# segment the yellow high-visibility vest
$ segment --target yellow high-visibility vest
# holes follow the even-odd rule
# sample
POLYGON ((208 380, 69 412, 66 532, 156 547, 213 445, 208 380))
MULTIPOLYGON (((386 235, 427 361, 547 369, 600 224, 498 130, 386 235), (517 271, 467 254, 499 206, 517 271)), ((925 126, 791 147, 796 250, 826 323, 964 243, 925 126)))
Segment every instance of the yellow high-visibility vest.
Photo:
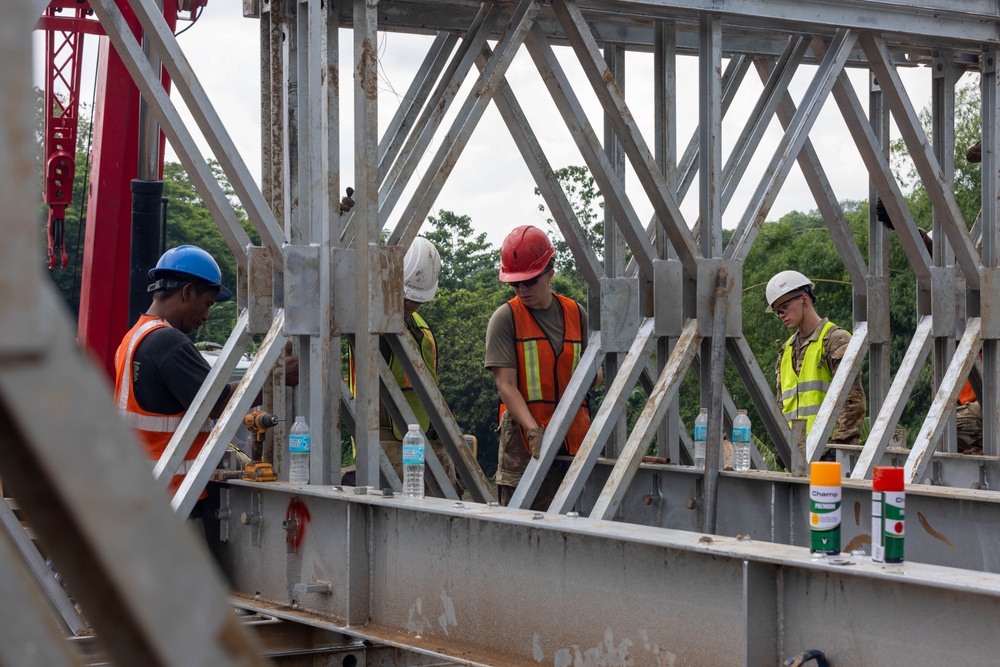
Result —
POLYGON ((807 420, 806 431, 810 431, 823 400, 829 390, 833 375, 830 368, 824 362, 824 341, 829 330, 835 326, 833 322, 826 322, 817 340, 809 344, 805 354, 800 372, 796 374, 794 369, 792 343, 795 336, 789 337, 782 356, 781 370, 782 411, 790 426, 793 418, 803 418, 807 420))

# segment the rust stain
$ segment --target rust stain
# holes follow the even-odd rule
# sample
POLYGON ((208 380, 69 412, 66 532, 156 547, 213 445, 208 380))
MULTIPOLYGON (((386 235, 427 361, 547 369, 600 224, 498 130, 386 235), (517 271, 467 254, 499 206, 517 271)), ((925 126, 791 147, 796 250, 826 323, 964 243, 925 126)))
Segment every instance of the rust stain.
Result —
POLYGON ((849 541, 843 550, 846 553, 850 553, 865 545, 871 545, 871 536, 868 534, 859 534, 849 541))
POLYGON ((303 541, 306 531, 307 526, 311 518, 308 508, 298 497, 293 497, 289 502, 286 512, 285 520, 287 524, 293 524, 297 526, 297 530, 288 534, 288 538, 291 542, 291 546, 297 551, 303 541))
POLYGON ((860 521, 861 505, 860 501, 855 501, 854 506, 854 517, 856 526, 860 526, 860 521))
POLYGON ((931 526, 927 520, 921 512, 917 512, 917 517, 920 524, 925 531, 930 535, 943 542, 955 551, 957 551, 957 547, 946 537, 931 527, 931 526))

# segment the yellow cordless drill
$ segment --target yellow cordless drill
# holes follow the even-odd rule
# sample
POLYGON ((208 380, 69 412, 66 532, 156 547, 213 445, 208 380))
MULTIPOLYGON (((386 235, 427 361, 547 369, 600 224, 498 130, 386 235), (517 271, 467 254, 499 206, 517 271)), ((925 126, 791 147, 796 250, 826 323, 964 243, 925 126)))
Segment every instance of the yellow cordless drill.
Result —
POLYGON ((251 449, 251 460, 243 470, 242 479, 259 482, 275 481, 277 477, 270 462, 262 462, 263 452, 263 443, 267 429, 274 427, 279 423, 280 419, 275 415, 262 410, 258 410, 245 415, 244 424, 253 437, 251 449))

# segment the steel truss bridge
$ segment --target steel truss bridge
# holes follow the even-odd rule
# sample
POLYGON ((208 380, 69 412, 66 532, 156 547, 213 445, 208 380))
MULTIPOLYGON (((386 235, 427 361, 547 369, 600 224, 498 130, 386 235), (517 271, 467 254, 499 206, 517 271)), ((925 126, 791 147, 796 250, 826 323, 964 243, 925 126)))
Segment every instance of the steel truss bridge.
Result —
MULTIPOLYGON (((818 648, 836 665, 994 664, 1000 651, 997 460, 1000 444, 1000 296, 997 202, 1000 190, 1000 103, 996 66, 1000 19, 994 0, 553 0, 549 2, 243 0, 244 15, 260 24, 263 178, 258 187, 153 0, 129 2, 197 127, 186 126, 113 0, 89 3, 217 222, 240 266, 239 322, 154 475, 111 405, 109 387, 79 349, 54 287, 41 277, 37 231, 30 32, 47 2, 22 0, 9 5, 1 25, 0 218, 0 285, 6 310, 0 325, 0 475, 58 574, 63 588, 6 502, 0 571, 4 620, 0 664, 236 665, 275 660, 302 665, 763 665, 818 648), (593 331, 583 360, 509 508, 500 507, 402 324, 402 259, 490 103, 497 108, 590 288, 593 331), (742 335, 742 263, 795 163, 803 173, 853 283, 854 336, 809 438, 790 431, 775 407, 769 380, 742 335), (844 539, 859 545, 868 529, 871 467, 882 462, 905 465, 909 510, 906 565, 884 567, 858 555, 813 560, 806 549, 807 481, 792 474, 719 471, 718 450, 710 446, 707 474, 686 466, 640 463, 654 436, 663 456, 678 462, 686 442, 675 399, 683 374, 696 370, 715 443, 735 411, 721 373, 726 357, 734 363, 783 460, 818 460, 848 388, 867 358, 872 429, 845 482, 844 539), (916 275, 919 324, 900 368, 890 373, 888 232, 872 219, 867 258, 858 249, 810 136, 821 107, 836 105, 888 213, 916 275), (273 412, 308 414, 314 442, 311 485, 223 483, 210 486, 215 518, 206 529, 225 579, 183 522, 255 397, 263 389, 273 412), (428 466, 440 497, 414 502, 380 492, 380 472, 399 487, 378 446, 378 403, 410 416, 378 352, 382 336, 402 361, 472 496, 459 501, 433 457, 428 466), (607 203, 605 254, 600 260, 589 245, 520 102, 508 67, 525 52, 552 97, 549 118, 562 120, 607 203), (959 211, 953 191, 955 81, 969 70, 982 79, 982 213, 971 227, 959 211), (427 34, 427 53, 390 125, 378 133, 378 46, 384 30, 427 34), (528 511, 576 406, 603 363, 608 394, 549 511, 528 511), (171 505, 161 502, 167 482, 253 335, 265 342, 171 505), (927 253, 887 159, 891 116, 934 207, 934 249, 927 253), (929 356, 938 389, 911 451, 890 450, 892 431, 929 356), (985 408, 983 457, 956 455, 953 405, 969 374, 985 408), (653 54, 653 136, 643 136, 623 95, 630 50, 653 54), (697 59, 698 127, 687 143, 677 140, 678 61, 697 59), (253 247, 194 140, 195 130, 208 142, 263 242, 253 247), (932 135, 926 135, 899 72, 923 64, 933 93, 932 135), (605 113, 603 129, 589 119, 557 54, 574 56, 605 113), (758 183, 729 244, 723 245, 722 214, 743 178, 758 183), (356 436, 358 488, 338 486, 341 424, 356 436), (353 141, 355 208, 339 215, 341 146, 353 141), (302 383, 287 399, 279 357, 289 337, 300 350, 302 383), (353 399, 340 378, 341 337, 354 336, 359 387, 353 399), (626 397, 640 384, 650 396, 633 430, 622 425, 626 397), (750 110, 729 106, 748 75, 763 84, 750 110), (722 117, 747 111, 741 132, 723 157, 722 117), (353 134, 340 135, 339 100, 353 86, 353 134), (764 130, 776 119, 784 131, 776 147, 754 163, 764 130), (850 81, 849 67, 869 71, 867 100, 850 81), (697 186, 698 218, 684 217, 678 204, 697 186), (797 102, 788 91, 791 80, 805 73, 810 84, 797 102), (341 39, 353 41, 353 62, 338 62, 341 39), (639 219, 634 203, 646 198, 653 220, 639 219), (626 161, 640 187, 625 189, 626 161)), ((288 475, 280 429, 270 450, 282 480, 288 475)))

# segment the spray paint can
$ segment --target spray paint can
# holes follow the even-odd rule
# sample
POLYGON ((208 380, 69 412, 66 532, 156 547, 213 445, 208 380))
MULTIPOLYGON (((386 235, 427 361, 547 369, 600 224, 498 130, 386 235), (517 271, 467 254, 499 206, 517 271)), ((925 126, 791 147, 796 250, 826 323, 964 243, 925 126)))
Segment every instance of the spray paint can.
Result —
POLYGON ((810 467, 810 497, 809 501, 810 549, 811 553, 829 555, 839 554, 841 550, 841 503, 842 499, 841 476, 841 464, 837 462, 811 462, 810 467))
POLYGON ((876 562, 891 563, 902 563, 904 559, 905 514, 904 469, 899 467, 875 467, 872 486, 872 560, 876 562))

